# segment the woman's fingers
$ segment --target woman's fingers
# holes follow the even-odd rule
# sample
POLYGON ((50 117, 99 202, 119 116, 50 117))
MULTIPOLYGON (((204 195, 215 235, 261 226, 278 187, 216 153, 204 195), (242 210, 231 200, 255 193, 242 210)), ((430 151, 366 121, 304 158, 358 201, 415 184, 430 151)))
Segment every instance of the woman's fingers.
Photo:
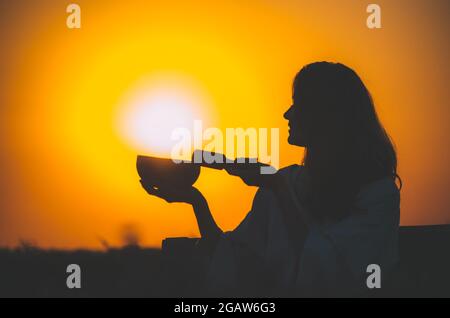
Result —
POLYGON ((173 201, 170 194, 166 191, 164 191, 160 189, 155 188, 152 186, 146 187, 148 186, 144 186, 144 188, 147 192, 149 194, 165 200, 165 201, 169 202, 169 203, 173 201))
POLYGON ((171 188, 157 188, 153 185, 147 184, 142 180, 140 180, 141 185, 145 189, 148 194, 153 195, 162 199, 170 203, 173 202, 185 202, 188 197, 189 197, 189 193, 192 189, 179 189, 175 187, 171 188))
POLYGON ((159 190, 153 187, 155 186, 147 184, 144 181, 140 180, 140 182, 142 186, 146 191, 148 193, 152 195, 157 195, 158 197, 159 191, 159 190))

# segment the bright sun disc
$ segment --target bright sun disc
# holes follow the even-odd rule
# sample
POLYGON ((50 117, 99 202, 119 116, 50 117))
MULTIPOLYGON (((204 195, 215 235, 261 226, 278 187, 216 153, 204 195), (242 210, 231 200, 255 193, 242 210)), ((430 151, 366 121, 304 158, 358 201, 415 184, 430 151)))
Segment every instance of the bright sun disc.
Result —
POLYGON ((179 76, 160 75, 144 80, 139 83, 125 95, 119 106, 119 110, 117 119, 119 134, 124 141, 138 152, 158 156, 169 156, 175 144, 180 141, 172 139, 172 132, 178 128, 184 128, 192 131, 195 120, 210 121, 206 109, 212 109, 206 96, 192 80, 179 76))

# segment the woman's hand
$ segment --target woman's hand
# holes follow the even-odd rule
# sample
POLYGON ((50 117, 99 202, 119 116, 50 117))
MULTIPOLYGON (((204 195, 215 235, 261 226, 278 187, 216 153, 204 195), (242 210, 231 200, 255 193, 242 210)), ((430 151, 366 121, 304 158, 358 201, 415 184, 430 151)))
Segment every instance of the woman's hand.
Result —
POLYGON ((180 202, 184 203, 193 204, 202 196, 199 190, 192 186, 186 187, 178 187, 174 186, 170 187, 169 186, 165 187, 156 187, 152 185, 147 183, 143 180, 139 180, 141 184, 148 194, 161 198, 170 203, 176 202, 180 202))
POLYGON ((241 178, 244 182, 246 184, 250 186, 267 187, 272 187, 277 186, 278 182, 278 173, 270 174, 263 174, 261 168, 270 166, 264 164, 258 163, 235 163, 229 165, 225 164, 225 170, 231 175, 237 176, 241 178))
POLYGON ((193 206, 194 211, 202 238, 209 240, 208 246, 214 246, 212 242, 216 242, 222 231, 215 222, 210 211, 206 200, 199 190, 192 186, 180 188, 181 187, 160 187, 158 188, 145 182, 144 180, 140 180, 142 187, 146 190, 148 194, 159 197, 170 203, 175 202, 182 202, 190 204, 193 206))

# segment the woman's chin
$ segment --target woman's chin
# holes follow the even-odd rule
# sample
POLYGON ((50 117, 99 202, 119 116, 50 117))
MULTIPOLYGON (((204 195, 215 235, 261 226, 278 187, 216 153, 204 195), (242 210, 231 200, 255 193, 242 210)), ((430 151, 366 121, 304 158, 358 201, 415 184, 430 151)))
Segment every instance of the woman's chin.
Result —
POLYGON ((288 138, 288 140, 287 140, 289 144, 293 145, 297 145, 296 139, 291 135, 289 135, 288 138))
POLYGON ((288 143, 292 145, 304 147, 306 145, 299 139, 301 138, 295 138, 295 136, 289 135, 288 138, 288 143))

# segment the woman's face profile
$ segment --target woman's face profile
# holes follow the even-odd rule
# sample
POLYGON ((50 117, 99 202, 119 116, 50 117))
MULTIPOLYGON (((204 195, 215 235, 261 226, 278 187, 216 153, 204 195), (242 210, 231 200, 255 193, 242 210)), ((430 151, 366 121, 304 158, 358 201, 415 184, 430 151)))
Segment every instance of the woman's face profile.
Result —
POLYGON ((300 113, 301 107, 299 103, 295 93, 291 99, 293 100, 292 104, 289 108, 284 114, 284 118, 288 120, 289 133, 288 140, 289 144, 305 147, 306 145, 304 130, 305 127, 299 123, 302 115, 300 113))

